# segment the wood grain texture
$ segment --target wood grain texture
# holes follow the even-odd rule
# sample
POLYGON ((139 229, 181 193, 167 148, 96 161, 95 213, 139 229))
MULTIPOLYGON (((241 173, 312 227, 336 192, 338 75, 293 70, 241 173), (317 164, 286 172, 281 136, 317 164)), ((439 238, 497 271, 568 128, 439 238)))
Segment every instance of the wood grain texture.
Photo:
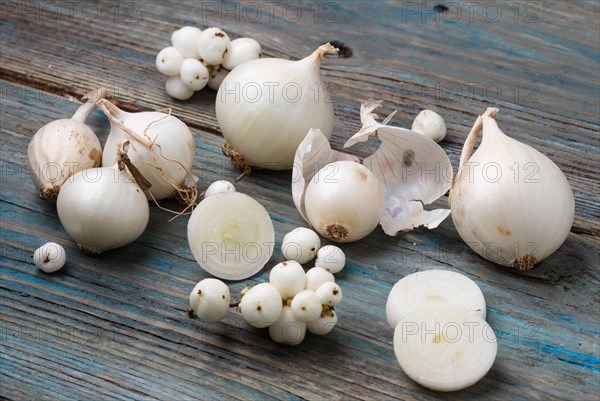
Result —
MULTIPOLYGON (((432 13, 434 2, 301 2, 298 22, 289 3, 262 6, 262 16, 255 22, 247 3, 216 2, 36 3, 2 3, 0 34, 1 51, 0 148, 1 261, 0 272, 0 396, 10 399, 407 399, 494 399, 587 400, 600 398, 599 304, 598 277, 600 214, 598 203, 599 9, 596 2, 491 3, 503 12, 497 22, 492 8, 475 7, 470 19, 468 3, 451 2, 462 15, 432 13), (459 238, 450 219, 433 231, 420 229, 396 238, 386 237, 380 229, 366 239, 343 247, 349 260, 338 280, 345 294, 338 311, 341 323, 326 337, 309 336, 299 347, 284 347, 271 342, 266 331, 249 328, 235 312, 219 324, 204 324, 186 316, 187 296, 194 283, 207 276, 194 261, 186 241, 187 217, 167 222, 171 216, 152 205, 150 225, 142 237, 130 246, 90 258, 79 252, 61 226, 53 205, 38 198, 25 166, 25 149, 33 133, 46 122, 71 115, 78 106, 69 100, 99 85, 107 86, 111 100, 131 111, 173 106, 173 113, 193 127, 198 152, 194 166, 202 190, 215 179, 234 179, 238 174, 220 152, 221 139, 214 114, 214 92, 205 89, 188 102, 174 102, 163 91, 163 78, 154 70, 154 54, 168 44, 171 31, 183 25, 222 26, 232 37, 251 36, 260 41, 267 56, 299 58, 326 40, 340 40, 353 49, 353 58, 324 60, 324 80, 335 84, 334 99, 336 118, 333 146, 339 148, 359 126, 358 103, 372 97, 387 101, 380 114, 399 108, 395 122, 406 127, 421 108, 435 108, 446 118, 449 133, 442 145, 456 166, 464 138, 478 114, 491 104, 501 108, 500 126, 510 135, 543 151, 565 171, 576 195, 576 222, 566 242, 554 255, 523 276, 507 271, 478 258, 459 238), (385 299, 394 282, 408 273, 433 268, 446 268, 466 274, 481 286, 488 304, 488 320, 499 338, 499 355, 490 373, 474 387, 451 394, 434 393, 417 385, 403 374, 393 356, 392 333, 385 320, 385 299), (69 262, 65 269, 51 276, 40 272, 31 263, 32 252, 48 239, 66 247, 69 262)), ((286 232, 304 224, 294 207, 289 189, 291 172, 257 171, 238 185, 239 191, 251 194, 266 207, 274 221, 278 244, 286 232)), ((104 142, 108 129, 107 120, 96 110, 88 121, 104 142)), ((246 285, 268 280, 267 270, 242 283, 230 283, 234 295, 246 285)), ((375 144, 358 147, 359 156, 369 155, 375 144)), ((268 267, 282 260, 277 249, 268 267)))

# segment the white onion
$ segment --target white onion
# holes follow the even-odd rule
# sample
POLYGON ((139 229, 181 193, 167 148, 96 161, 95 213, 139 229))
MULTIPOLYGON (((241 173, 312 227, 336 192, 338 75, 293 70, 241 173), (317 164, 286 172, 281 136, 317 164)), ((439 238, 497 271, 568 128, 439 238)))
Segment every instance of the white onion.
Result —
POLYGON ((453 221, 462 239, 476 252, 483 257, 498 264, 522 270, 529 269, 559 248, 569 234, 574 218, 574 200, 571 188, 565 176, 555 163, 533 148, 508 137, 499 128, 494 118, 498 110, 491 108, 478 118, 464 145, 458 174, 450 194, 453 221), (483 132, 482 141, 475 153, 471 155, 481 128, 483 132))
MULTIPOLYGON (((137 112, 131 113, 123 111, 109 101, 103 100, 98 105, 111 121, 111 130, 105 144, 103 156, 103 165, 112 165, 115 161, 117 154, 117 145, 124 140, 130 140, 131 144, 128 155, 132 162, 152 185, 146 193, 147 198, 158 200, 167 198, 178 194, 185 198, 184 194, 190 190, 184 183, 191 175, 191 170, 195 155, 195 143, 191 132, 187 125, 172 115, 160 112, 137 112)), ((195 192, 195 187, 190 189, 195 192)))
POLYGON ((251 166, 276 170, 285 170, 292 167, 295 151, 311 128, 319 128, 328 139, 333 131, 333 106, 319 72, 320 62, 324 55, 338 52, 330 43, 320 47, 311 55, 298 61, 268 58, 249 61, 238 66, 225 77, 216 96, 216 113, 218 122, 227 144, 228 155, 237 157, 234 161, 239 168, 251 166))

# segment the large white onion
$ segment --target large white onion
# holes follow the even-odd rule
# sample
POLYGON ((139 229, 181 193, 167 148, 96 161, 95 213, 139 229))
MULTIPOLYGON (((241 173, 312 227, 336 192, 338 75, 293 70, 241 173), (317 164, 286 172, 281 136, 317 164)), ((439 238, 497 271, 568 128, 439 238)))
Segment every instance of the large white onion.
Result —
POLYGON ((225 77, 216 96, 216 116, 223 135, 227 142, 224 149, 239 167, 250 166, 275 170, 285 170, 292 167, 295 151, 311 128, 320 129, 328 139, 332 134, 334 113, 330 96, 320 75, 320 62, 325 54, 335 54, 338 50, 329 44, 324 44, 309 56, 301 60, 295 61, 272 58, 266 58, 249 61, 238 66, 225 77))
POLYGON ((567 237, 573 222, 574 214, 574 200, 572 190, 565 176, 555 163, 535 149, 506 136, 499 128, 494 118, 498 110, 491 108, 478 118, 466 141, 462 152, 459 172, 451 190, 451 207, 453 221, 462 239, 476 252, 483 257, 498 264, 522 270, 528 269, 557 250, 567 237), (482 142, 475 153, 471 155, 479 133, 483 129, 482 142))

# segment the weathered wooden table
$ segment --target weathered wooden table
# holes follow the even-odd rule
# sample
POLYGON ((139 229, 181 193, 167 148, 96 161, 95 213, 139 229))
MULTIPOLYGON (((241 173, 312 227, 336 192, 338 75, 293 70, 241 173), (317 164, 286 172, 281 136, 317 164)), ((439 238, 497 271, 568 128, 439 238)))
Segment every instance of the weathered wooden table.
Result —
MULTIPOLYGON (((600 375, 598 270, 600 218, 598 169, 599 85, 599 7, 597 2, 439 2, 445 4, 395 1, 267 2, 9 2, 0 2, 1 112, 1 277, 0 395, 9 399, 318 399, 554 399, 591 400, 600 398, 600 375), (191 126, 196 137, 197 155, 194 167, 202 191, 214 179, 234 179, 238 174, 219 150, 222 142, 214 111, 215 92, 204 90, 187 102, 174 101, 163 92, 164 78, 154 70, 155 53, 169 44, 170 33, 182 25, 221 26, 233 37, 248 36, 258 39, 268 57, 301 58, 325 41, 340 40, 353 50, 352 58, 324 60, 324 80, 334 85, 335 123, 333 146, 338 149, 359 127, 359 103, 369 98, 384 99, 384 113, 397 108, 396 124, 407 127, 421 108, 434 108, 447 119, 448 137, 442 144, 456 167, 461 146, 476 116, 489 106, 500 107, 499 125, 510 135, 541 150, 564 169, 576 196, 576 218, 570 235, 559 251, 528 273, 520 275, 483 261, 460 240, 450 218, 434 231, 419 229, 392 239, 378 229, 363 241, 343 246, 349 261, 339 280, 345 292, 338 327, 326 337, 310 336, 296 348, 272 343, 266 331, 249 328, 235 312, 218 324, 204 324, 186 316, 187 296, 194 283, 207 276, 194 261, 186 241, 187 216, 168 223, 171 216, 152 205, 149 228, 135 244, 94 257, 83 256, 60 225, 54 205, 39 199, 26 169, 26 145, 35 131, 48 121, 72 115, 81 96, 91 88, 106 86, 111 100, 130 112, 172 106, 173 113, 191 126), (498 357, 490 373, 472 388, 444 395, 424 389, 407 378, 396 362, 384 311, 387 294, 396 280, 414 271, 436 268, 462 272, 480 284, 488 303, 488 320, 498 336, 498 357), (60 273, 45 275, 32 264, 32 251, 50 239, 67 248, 68 264, 60 273)), ((290 192, 290 172, 258 171, 238 184, 239 191, 251 194, 267 208, 274 221, 277 242, 292 228, 305 225, 294 207, 290 192)), ((97 111, 89 120, 103 142, 107 135, 109 122, 97 111)), ((231 284, 232 293, 268 278, 268 268, 248 281, 231 284)), ((371 154, 374 144, 356 149, 361 158, 371 154)), ((282 260, 278 249, 269 266, 282 260)))

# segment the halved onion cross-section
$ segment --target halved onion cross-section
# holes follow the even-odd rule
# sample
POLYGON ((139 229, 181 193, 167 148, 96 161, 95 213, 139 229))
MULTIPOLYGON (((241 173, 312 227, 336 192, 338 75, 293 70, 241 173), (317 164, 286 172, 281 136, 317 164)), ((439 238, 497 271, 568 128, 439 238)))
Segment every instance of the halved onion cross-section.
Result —
POLYGON ((263 206, 251 197, 237 192, 227 192, 214 195, 205 199, 197 206, 189 220, 187 232, 189 244, 194 257, 202 269, 219 278, 229 280, 241 280, 249 277, 260 271, 272 256, 274 248, 274 230, 272 222, 267 212, 263 206))

